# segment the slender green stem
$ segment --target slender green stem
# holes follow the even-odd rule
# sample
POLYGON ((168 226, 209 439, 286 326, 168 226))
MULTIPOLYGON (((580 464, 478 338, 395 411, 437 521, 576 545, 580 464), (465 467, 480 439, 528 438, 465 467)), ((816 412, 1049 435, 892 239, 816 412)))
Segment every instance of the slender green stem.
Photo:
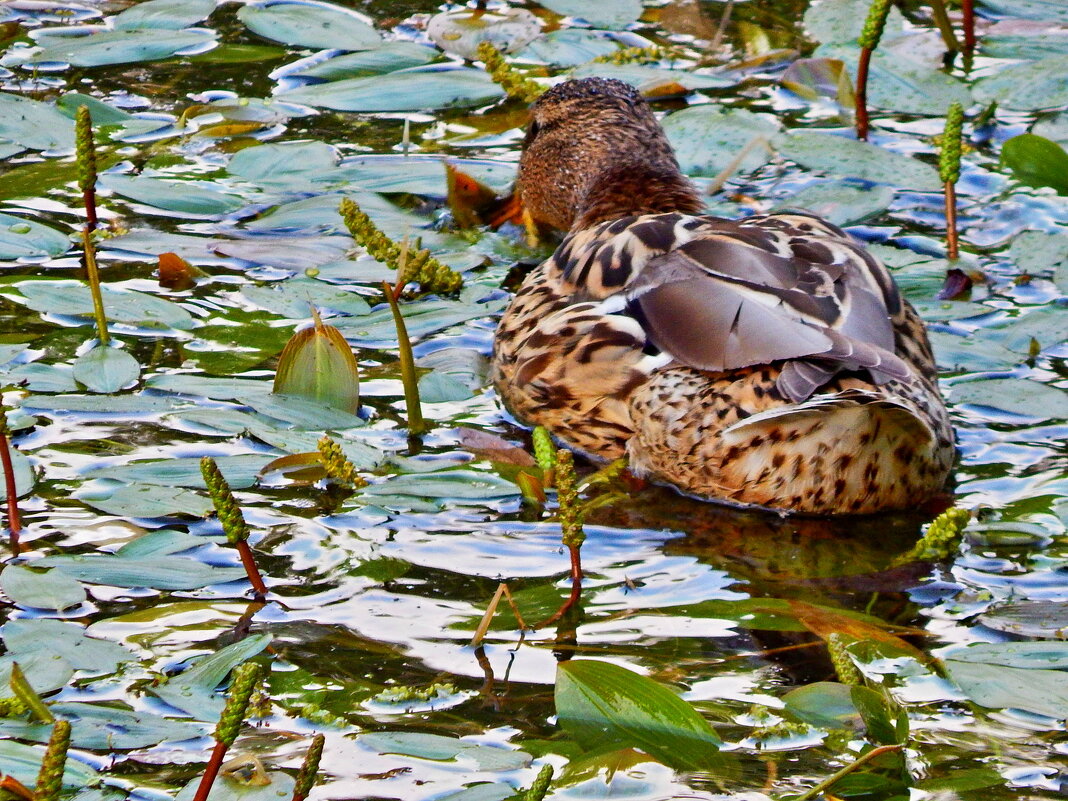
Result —
POLYGON ((949 18, 944 0, 931 0, 931 8, 934 21, 941 34, 944 43, 948 51, 953 52, 957 52, 961 50, 961 46, 956 36, 949 18))
POLYGON ((874 759, 884 754, 901 750, 903 746, 899 745, 887 745, 874 748, 817 785, 793 799, 793 801, 808 801, 831 787, 843 778, 874 759))
POLYGON ((12 664, 9 683, 10 687, 16 698, 24 704, 36 718, 45 723, 54 723, 55 718, 45 703, 28 682, 17 662, 12 664))
POLYGON ((107 319, 103 303, 101 288, 101 281, 95 257, 95 251, 90 230, 88 224, 82 233, 83 248, 88 281, 93 304, 94 314, 98 335, 101 345, 107 346, 110 341, 107 324, 107 319))
POLYGON ((400 308, 397 295, 388 282, 383 281, 383 288, 393 316, 398 336, 399 354, 402 382, 404 390, 409 432, 412 436, 421 436, 428 428, 423 418, 417 382, 418 378, 415 367, 413 350, 400 308))

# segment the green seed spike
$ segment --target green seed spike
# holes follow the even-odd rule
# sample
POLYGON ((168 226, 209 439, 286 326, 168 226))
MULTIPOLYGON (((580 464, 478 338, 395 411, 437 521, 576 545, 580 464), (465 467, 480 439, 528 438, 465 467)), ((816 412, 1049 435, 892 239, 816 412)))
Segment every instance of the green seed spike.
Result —
POLYGON ((309 794, 315 782, 325 742, 324 734, 315 734, 296 778, 294 792, 294 798, 304 798, 309 794))
POLYGON ((890 6, 890 0, 873 0, 860 35, 858 39, 859 46, 870 50, 876 49, 883 33, 890 6))
POLYGON ((236 738, 244 719, 251 695, 261 677, 261 668, 257 663, 247 662, 234 669, 229 693, 225 707, 215 730, 215 738, 217 742, 223 744, 227 747, 231 746, 236 738))
POLYGON ((83 105, 78 107, 75 120, 75 132, 76 158, 78 174, 78 184, 83 194, 90 231, 96 227, 97 220, 95 204, 95 188, 97 180, 97 164, 90 112, 88 106, 83 105))
POLYGON ((490 42, 485 40, 479 43, 477 51, 478 59, 482 61, 492 80, 500 86, 510 98, 530 103, 537 99, 547 88, 519 74, 505 59, 501 52, 490 42))
POLYGON ((558 449, 556 453, 556 484, 558 493, 559 517, 561 523, 563 544, 570 548, 579 548, 585 540, 582 515, 579 509, 577 483, 572 452, 565 449, 558 449))
POLYGON ((971 514, 968 510, 952 506, 934 519, 929 525, 923 536, 910 551, 894 562, 899 564, 917 561, 941 561, 949 558, 956 553, 963 536, 963 532, 971 518, 971 514))
POLYGON ((859 686, 863 684, 863 678, 847 651, 846 647, 847 643, 842 634, 832 633, 827 641, 828 649, 832 664, 839 681, 843 684, 851 686, 859 686))
POLYGON ((551 765, 547 764, 542 767, 530 788, 523 793, 522 797, 522 801, 542 801, 549 790, 554 771, 551 765))
POLYGON ((355 202, 345 197, 340 203, 339 211, 351 235, 372 257, 406 276, 410 274, 420 285, 424 291, 439 293, 454 292, 463 286, 462 276, 436 259, 427 250, 420 250, 414 254, 406 253, 405 249, 387 237, 359 207, 355 202))
POLYGON ((239 506, 215 461, 210 457, 202 457, 201 462, 201 471, 228 542, 232 545, 236 545, 247 540, 250 532, 239 506))
POLYGON ((57 801, 61 792, 64 768, 70 740, 71 725, 68 721, 58 720, 54 725, 37 778, 34 793, 36 801, 57 801))
POLYGON ((954 102, 948 109, 939 160, 939 172, 941 180, 945 183, 955 184, 959 180, 962 145, 963 110, 960 103, 954 102))
POLYGON ((545 428, 541 426, 537 426, 534 430, 532 436, 535 459, 542 470, 547 472, 553 469, 556 464, 556 448, 552 441, 549 431, 545 428))
POLYGON ((343 486, 359 488, 366 486, 368 482, 357 474, 355 466, 347 459, 339 444, 328 436, 324 436, 317 443, 323 466, 329 478, 343 486))
POLYGON ((636 63, 644 63, 661 60, 667 56, 665 49, 659 46, 654 45, 647 47, 626 47, 597 57, 591 60, 595 63, 608 63, 620 65, 636 63))

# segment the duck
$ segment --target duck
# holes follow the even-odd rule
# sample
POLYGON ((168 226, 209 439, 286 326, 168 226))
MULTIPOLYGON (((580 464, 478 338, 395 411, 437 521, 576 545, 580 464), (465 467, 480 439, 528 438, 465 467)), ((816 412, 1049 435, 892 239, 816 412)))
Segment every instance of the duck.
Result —
POLYGON ((944 495, 956 454, 952 426, 937 384, 937 370, 924 324, 881 262, 841 228, 807 211, 778 211, 733 220, 707 215, 699 191, 682 173, 669 142, 649 104, 633 86, 615 79, 588 78, 557 83, 532 103, 514 191, 529 222, 564 233, 553 255, 529 273, 512 298, 494 334, 492 381, 504 405, 520 423, 545 427, 563 445, 599 462, 625 458, 632 474, 709 501, 808 515, 857 515, 911 509, 944 495))

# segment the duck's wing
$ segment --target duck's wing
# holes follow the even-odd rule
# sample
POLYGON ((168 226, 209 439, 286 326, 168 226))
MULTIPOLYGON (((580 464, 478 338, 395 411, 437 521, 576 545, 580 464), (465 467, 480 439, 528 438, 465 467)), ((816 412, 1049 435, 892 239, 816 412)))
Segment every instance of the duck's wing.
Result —
POLYGON ((624 291, 630 313, 638 317, 653 344, 682 363, 698 369, 721 371, 787 360, 777 381, 778 390, 793 401, 803 401, 840 370, 866 369, 876 383, 914 378, 910 367, 894 353, 894 319, 902 313, 902 301, 886 269, 844 233, 821 220, 800 213, 759 217, 741 224, 707 217, 688 240, 649 260, 627 282, 624 291))

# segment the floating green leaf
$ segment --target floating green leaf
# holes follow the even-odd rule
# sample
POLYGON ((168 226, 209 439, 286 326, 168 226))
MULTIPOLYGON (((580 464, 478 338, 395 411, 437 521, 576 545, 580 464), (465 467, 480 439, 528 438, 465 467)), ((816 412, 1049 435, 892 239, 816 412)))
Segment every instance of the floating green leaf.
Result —
MULTIPOLYGON (((0 745, 0 773, 9 774, 22 784, 32 787, 40 768, 45 751, 43 746, 29 746, 9 740, 1 740, 0 745)), ((97 784, 99 780, 98 774, 92 768, 77 760, 68 758, 65 763, 62 782, 65 787, 81 788, 97 784)))
POLYGON ((973 92, 977 101, 987 104, 995 101, 1002 107, 1013 110, 1032 111, 1068 105, 1068 83, 1062 79, 1068 71, 1068 55, 1055 55, 1033 62, 1027 62, 1006 67, 998 70, 989 76, 976 82, 973 92))
POLYGON ((134 357, 124 350, 108 346, 98 345, 75 360, 73 364, 73 377, 91 391, 103 393, 114 393, 136 381, 140 373, 140 365, 134 357))
POLYGON ((0 574, 0 587, 10 600, 22 607, 61 611, 80 604, 86 600, 85 590, 77 581, 57 571, 51 570, 36 572, 23 566, 9 565, 0 574))
POLYGON ((694 708, 665 686, 617 665, 596 660, 582 659, 563 662, 558 665, 555 695, 557 715, 561 726, 586 749, 601 748, 610 745, 639 748, 667 764, 687 769, 699 769, 710 765, 721 742, 709 724, 694 708))
POLYGON ((90 506, 110 514, 132 517, 157 517, 180 514, 203 517, 210 513, 213 505, 207 497, 187 489, 136 482, 129 482, 102 488, 98 487, 82 488, 76 495, 77 499, 90 506))
POLYGON ((584 0, 539 0, 538 4, 557 14, 576 17, 595 27, 613 30, 621 30, 639 19, 643 10, 641 0, 599 0, 595 4, 584 0))
POLYGON ((157 556, 145 559, 106 554, 87 554, 89 555, 43 557, 37 564, 54 568, 73 578, 89 583, 128 588, 145 588, 165 590, 190 590, 237 580, 245 576, 243 568, 229 568, 205 564, 191 557, 171 556, 157 556))
POLYGON ((238 17, 253 33, 289 45, 319 49, 332 48, 347 50, 362 50, 376 48, 381 42, 381 37, 363 18, 348 9, 328 3, 311 0, 274 0, 276 1, 244 5, 238 12, 238 17))
POLYGON ((974 703, 991 708, 1015 708, 1059 719, 1068 718, 1068 684, 1064 671, 1039 669, 1026 669, 974 662, 947 660, 944 664, 949 677, 974 703))
POLYGON ((489 102, 502 96, 503 92, 484 71, 465 67, 443 69, 430 66, 396 71, 375 77, 347 79, 303 87, 280 94, 280 100, 343 111, 372 112, 387 112, 414 111, 474 106, 489 102))
POLYGON ((0 136, 27 148, 39 150, 72 150, 74 146, 74 128, 73 121, 62 114, 53 105, 18 95, 0 92, 0 136))
MULTIPOLYGON (((113 479, 123 481, 134 481, 172 487, 191 487, 203 489, 205 485, 201 474, 199 457, 181 457, 160 460, 140 461, 120 466, 97 468, 88 473, 89 477, 113 479)), ((236 490, 252 486, 260 469, 272 458, 267 455, 255 454, 216 457, 216 462, 230 486, 236 490)))
POLYGON ((214 0, 147 0, 127 8, 110 19, 115 30, 141 29, 180 30, 208 17, 214 10, 216 5, 214 0))
POLYGON ((222 192, 218 185, 202 181, 169 181, 151 177, 113 174, 100 175, 100 185, 120 195, 157 208, 189 215, 222 216, 238 209, 246 204, 242 198, 222 192))
POLYGON ((796 162, 807 169, 898 187, 926 191, 939 191, 941 184, 937 171, 930 165, 908 156, 892 152, 872 144, 844 137, 814 132, 793 132, 776 137, 773 144, 783 156, 796 162))
POLYGON ((462 758, 472 759, 481 770, 514 770, 528 765, 531 760, 530 754, 522 751, 498 748, 453 737, 417 732, 387 732, 362 733, 357 739, 358 744, 384 754, 398 754, 425 759, 441 761, 462 758))
POLYGON ((737 79, 731 76, 706 74, 634 64, 587 63, 572 70, 570 78, 599 77, 620 80, 634 86, 644 94, 660 96, 682 94, 697 90, 706 89, 726 88, 735 84, 737 79))
MULTIPOLYGON (((101 290, 108 319, 113 322, 136 323, 157 327, 169 327, 182 330, 194 328, 193 316, 178 304, 141 292, 105 286, 101 290)), ((22 303, 36 311, 64 315, 91 316, 93 308, 89 287, 79 282, 64 280, 30 280, 14 285, 22 295, 22 303)))
POLYGON ((565 28, 540 36, 515 55, 518 61, 536 60, 562 67, 574 67, 592 60, 618 51, 620 46, 603 32, 569 28, 565 28))
MULTIPOLYGON (((71 742, 77 748, 98 750, 146 748, 167 741, 179 741, 201 736, 206 733, 204 726, 192 722, 169 719, 145 711, 136 712, 119 707, 85 703, 56 703, 50 705, 50 710, 58 717, 71 722, 72 730, 71 742)), ((52 726, 14 721, 5 721, 4 726, 10 737, 47 742, 52 726)))
POLYGON ((494 10, 460 8, 435 14, 427 23, 426 34, 442 50, 468 60, 476 60, 478 56, 478 47, 484 40, 503 53, 510 53, 519 49, 535 38, 541 32, 538 18, 526 9, 502 7, 494 10))
MULTIPOLYGON (((38 258, 46 256, 53 257, 61 255, 71 248, 71 242, 66 235, 52 228, 31 220, 7 214, 0 213, 0 259, 38 258)), ((1 107, 0 114, 4 114, 1 107)))
POLYGON ((437 60, 441 54, 433 48, 403 40, 390 41, 374 49, 338 56, 322 61, 318 61, 311 65, 295 71, 292 75, 331 81, 342 79, 382 74, 408 68, 423 66, 437 60))
POLYGON ((1020 378, 997 378, 962 382, 953 384, 951 397, 954 403, 987 407, 1042 420, 1068 419, 1068 392, 1041 382, 1020 378))
MULTIPOLYGON (((10 449, 12 465, 15 476, 15 485, 17 496, 21 497, 31 492, 36 482, 36 475, 31 462, 25 454, 15 448, 10 449)), ((6 481, 2 480, 4 475, 0 469, 0 500, 7 500, 7 488, 6 481)))
MULTIPOLYGON (((895 193, 892 187, 886 186, 863 187, 847 181, 826 180, 811 184, 778 204, 774 210, 801 209, 813 212, 839 226, 855 224, 887 209, 894 198, 895 193)), ((944 269, 938 277, 940 282, 944 274, 944 269)))
POLYGON ((1009 139, 1002 146, 1001 163, 1008 167, 1019 181, 1027 185, 1037 187, 1051 187, 1061 194, 1068 194, 1068 153, 1061 145, 1037 135, 1026 133, 1009 139))
POLYGON ((124 63, 152 61, 169 58, 185 51, 208 48, 216 43, 214 31, 199 29, 171 30, 145 30, 135 29, 95 32, 77 36, 71 35, 49 38, 46 46, 39 50, 32 51, 13 60, 25 66, 34 66, 49 62, 62 62, 78 67, 92 67, 124 63))
POLYGON ((663 127, 674 148, 682 170, 691 175, 714 177, 729 166, 734 166, 734 172, 750 172, 759 168, 769 160, 771 153, 769 141, 782 128, 774 119, 741 109, 725 109, 716 105, 700 105, 681 110, 664 118, 663 127), (744 149, 746 155, 736 162, 744 149))
POLYGON ((1068 669, 1068 641, 1042 641, 1040 642, 1019 642, 975 643, 954 648, 942 655, 944 659, 962 662, 973 662, 1024 669, 1068 669))
POLYGON ((224 698, 214 693, 217 687, 234 667, 247 661, 262 651, 271 642, 271 635, 258 634, 229 645, 212 654, 199 658, 193 666, 164 683, 152 688, 152 692, 167 703, 199 720, 213 722, 217 720, 225 704, 224 698))
MULTIPOLYGON (((84 628, 77 624, 48 619, 13 619, 7 621, 0 630, 0 634, 9 653, 19 658, 26 654, 42 654, 65 659, 73 668, 97 674, 113 673, 120 664, 133 658, 133 653, 120 644, 86 635, 84 628)), ((35 563, 47 567, 42 560, 35 563)))
POLYGON ((233 174, 260 186, 293 189, 301 189, 310 185, 313 178, 325 176, 337 168, 337 156, 334 148, 322 142, 295 142, 264 144, 243 149, 232 157, 228 170, 233 174))

